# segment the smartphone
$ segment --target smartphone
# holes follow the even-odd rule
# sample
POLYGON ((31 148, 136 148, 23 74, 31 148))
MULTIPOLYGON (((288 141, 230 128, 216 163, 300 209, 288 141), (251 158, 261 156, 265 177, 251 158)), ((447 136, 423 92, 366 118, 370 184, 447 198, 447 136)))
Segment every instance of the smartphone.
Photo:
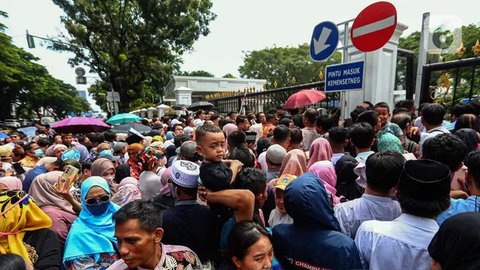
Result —
MULTIPOLYGON (((72 175, 76 176, 73 178, 76 180, 77 177, 79 172, 79 169, 71 165, 68 165, 66 169, 63 173, 61 177, 61 181, 64 182, 68 181, 68 178, 72 176, 72 175)), ((69 188, 70 188, 74 185, 75 181, 73 181, 70 184, 69 188)))
POLYGON ((26 172, 22 165, 19 163, 14 163, 13 162, 12 167, 16 173, 16 175, 21 175, 25 173, 26 172))

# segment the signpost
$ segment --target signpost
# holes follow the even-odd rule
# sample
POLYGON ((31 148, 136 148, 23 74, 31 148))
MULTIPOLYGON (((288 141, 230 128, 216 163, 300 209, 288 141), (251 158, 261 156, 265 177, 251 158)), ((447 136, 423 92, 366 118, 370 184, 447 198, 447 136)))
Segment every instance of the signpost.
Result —
POLYGON ((118 112, 118 102, 120 101, 120 97, 119 92, 115 92, 112 88, 112 91, 107 92, 107 106, 112 114, 117 114, 118 112))
POLYGON ((332 22, 326 21, 315 26, 312 36, 310 46, 310 52, 311 58, 315 61, 322 61, 330 57, 335 51, 337 47, 339 39, 339 33, 337 25, 332 22))
POLYGON ((396 9, 392 3, 381 1, 383 2, 377 2, 370 5, 361 11, 356 18, 352 26, 350 33, 352 43, 359 51, 366 52, 374 51, 384 46, 391 38, 397 26, 397 14, 396 9))
POLYGON ((326 69, 325 92, 348 91, 359 90, 363 90, 364 80, 364 60, 359 62, 354 62, 327 66, 326 69))

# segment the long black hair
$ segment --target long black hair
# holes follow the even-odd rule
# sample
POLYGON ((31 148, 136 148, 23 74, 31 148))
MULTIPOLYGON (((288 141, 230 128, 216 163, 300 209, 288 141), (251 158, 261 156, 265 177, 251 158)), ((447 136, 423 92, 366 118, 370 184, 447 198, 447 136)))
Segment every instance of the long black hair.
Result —
POLYGON ((246 255, 250 246, 254 244, 260 239, 262 235, 265 236, 272 242, 271 235, 267 232, 265 228, 254 222, 250 221, 242 221, 244 222, 237 223, 230 234, 227 247, 227 254, 230 261, 234 255, 237 259, 242 260, 246 255))

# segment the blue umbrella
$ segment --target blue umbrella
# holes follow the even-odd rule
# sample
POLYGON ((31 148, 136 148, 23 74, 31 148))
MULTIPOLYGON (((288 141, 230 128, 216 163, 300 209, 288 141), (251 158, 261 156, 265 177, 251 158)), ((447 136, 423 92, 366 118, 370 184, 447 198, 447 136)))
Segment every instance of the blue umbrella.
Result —
POLYGON ((142 118, 134 114, 128 113, 120 113, 122 114, 118 114, 111 117, 106 121, 109 124, 122 124, 134 122, 139 121, 141 121, 142 118))
POLYGON ((23 127, 25 128, 21 128, 17 129, 17 131, 21 131, 22 132, 30 138, 35 137, 37 128, 35 127, 23 127))
POLYGON ((4 139, 9 138, 9 136, 3 132, 0 132, 0 139, 4 139))

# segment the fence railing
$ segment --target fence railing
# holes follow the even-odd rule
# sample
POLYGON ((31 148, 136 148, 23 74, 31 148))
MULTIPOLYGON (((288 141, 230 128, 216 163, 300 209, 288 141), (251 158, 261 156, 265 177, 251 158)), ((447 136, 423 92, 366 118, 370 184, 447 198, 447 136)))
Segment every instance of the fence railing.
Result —
MULTIPOLYGON (((279 88, 275 89, 255 92, 237 94, 232 96, 210 99, 208 101, 215 105, 217 110, 222 113, 227 113, 231 111, 240 111, 242 105, 247 109, 244 111, 262 112, 266 112, 269 110, 274 109, 279 105, 283 105, 291 95, 303 89, 313 89, 323 90, 324 84, 324 80, 316 82, 279 88), (245 95, 245 99, 242 104, 242 100, 245 95)), ((338 93, 328 93, 326 99, 308 107, 321 108, 326 108, 326 109, 339 107, 340 94, 338 93)))

